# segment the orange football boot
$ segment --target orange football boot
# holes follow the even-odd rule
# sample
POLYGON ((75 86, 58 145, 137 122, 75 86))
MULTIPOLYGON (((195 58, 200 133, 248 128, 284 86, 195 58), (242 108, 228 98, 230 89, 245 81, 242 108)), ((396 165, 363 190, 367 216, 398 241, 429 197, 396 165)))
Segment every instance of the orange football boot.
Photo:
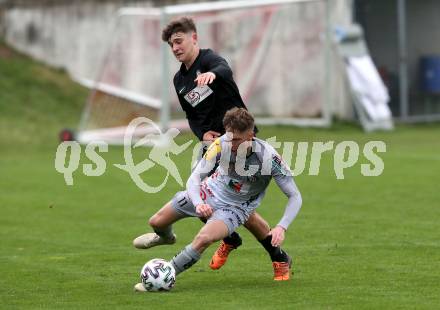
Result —
POLYGON ((210 264, 210 268, 214 270, 220 269, 226 262, 229 254, 232 250, 237 249, 232 245, 227 244, 223 241, 221 241, 220 245, 212 257, 210 264))
POLYGON ((290 279, 290 275, 292 263, 292 259, 288 256, 288 262, 273 262, 274 277, 273 280, 276 281, 285 281, 290 279))

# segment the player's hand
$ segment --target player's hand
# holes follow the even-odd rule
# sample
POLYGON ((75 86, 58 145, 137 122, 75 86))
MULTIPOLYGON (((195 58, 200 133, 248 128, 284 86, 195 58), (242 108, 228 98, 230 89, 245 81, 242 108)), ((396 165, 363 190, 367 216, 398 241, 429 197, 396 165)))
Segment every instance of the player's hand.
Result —
POLYGON ((211 130, 206 132, 203 135, 203 141, 207 141, 212 142, 222 134, 218 133, 220 132, 212 131, 211 130))
POLYGON ((196 206, 196 213, 201 217, 208 218, 212 215, 213 211, 209 204, 200 204, 196 206))
POLYGON ((204 72, 206 73, 199 74, 197 77, 194 81, 197 82, 197 86, 203 86, 209 84, 210 84, 215 80, 216 76, 213 72, 204 72))
POLYGON ((275 247, 280 246, 284 240, 285 236, 285 230, 284 228, 280 226, 276 226, 276 227, 272 229, 268 234, 272 236, 271 245, 275 247))

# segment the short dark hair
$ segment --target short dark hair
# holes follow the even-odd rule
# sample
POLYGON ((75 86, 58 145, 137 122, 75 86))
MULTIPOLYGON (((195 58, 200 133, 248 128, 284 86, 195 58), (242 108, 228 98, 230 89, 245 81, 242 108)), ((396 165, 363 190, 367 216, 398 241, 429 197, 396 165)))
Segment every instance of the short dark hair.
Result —
POLYGON ((223 119, 223 123, 224 127, 227 131, 233 131, 244 132, 251 129, 254 129, 254 118, 251 113, 244 108, 238 108, 236 107, 232 109, 227 111, 223 119))
POLYGON ((174 33, 181 32, 185 33, 194 32, 196 33, 197 31, 195 24, 192 18, 190 17, 181 17, 172 21, 163 29, 162 34, 162 39, 164 42, 168 42, 171 37, 174 33))

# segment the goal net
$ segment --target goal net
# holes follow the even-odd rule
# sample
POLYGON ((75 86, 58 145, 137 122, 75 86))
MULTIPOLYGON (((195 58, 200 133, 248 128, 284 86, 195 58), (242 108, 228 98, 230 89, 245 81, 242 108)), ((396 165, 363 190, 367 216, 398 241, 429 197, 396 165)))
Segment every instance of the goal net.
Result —
MULTIPOLYGON (((78 131, 78 140, 84 143, 98 139, 113 143, 122 143, 125 130, 130 121, 139 116, 144 116, 159 124, 162 129, 174 127, 184 131, 188 126, 174 90, 172 80, 180 65, 174 58, 168 45, 160 40, 162 28, 171 20, 180 16, 192 16, 196 22, 200 47, 212 49, 226 59, 230 65, 244 102, 256 118, 258 124, 287 124, 309 126, 328 126, 331 118, 328 103, 328 53, 329 49, 328 30, 328 7, 326 0, 265 0, 261 1, 228 1, 169 6, 161 8, 125 8, 120 10, 108 50, 97 79, 88 83, 92 90, 85 107, 78 131)), ((140 128, 139 135, 144 134, 149 128, 140 128)))

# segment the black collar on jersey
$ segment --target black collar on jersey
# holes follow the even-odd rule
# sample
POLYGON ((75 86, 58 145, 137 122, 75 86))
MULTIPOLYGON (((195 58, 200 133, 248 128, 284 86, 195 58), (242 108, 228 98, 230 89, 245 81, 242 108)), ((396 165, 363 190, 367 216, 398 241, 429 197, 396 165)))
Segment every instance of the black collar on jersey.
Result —
POLYGON ((202 49, 199 49, 199 52, 196 58, 192 64, 189 69, 186 69, 186 67, 184 63, 181 64, 180 71, 182 75, 186 75, 191 69, 199 59, 200 58, 202 53, 202 49))

